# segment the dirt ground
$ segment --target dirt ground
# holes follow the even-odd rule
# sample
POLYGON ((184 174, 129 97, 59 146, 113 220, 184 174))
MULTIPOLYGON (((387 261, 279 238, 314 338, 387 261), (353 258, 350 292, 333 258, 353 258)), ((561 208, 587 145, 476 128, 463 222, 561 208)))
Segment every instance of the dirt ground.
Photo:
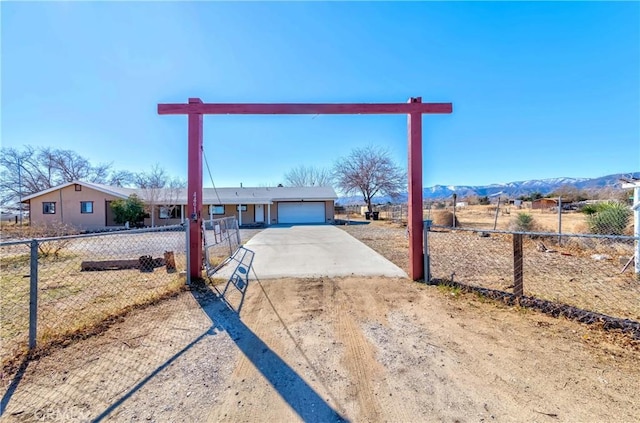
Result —
POLYGON ((216 421, 239 422, 271 421, 438 422, 638 422, 640 407, 637 396, 640 373, 640 353, 631 346, 624 348, 616 337, 578 323, 502 306, 475 296, 398 279, 352 277, 341 279, 323 279, 250 281, 240 314, 235 313, 241 298, 236 290, 226 297, 229 307, 210 286, 182 293, 154 307, 136 311, 98 336, 83 340, 30 363, 12 386, 3 374, 3 405, 5 421, 84 421, 104 418, 109 421, 216 421))

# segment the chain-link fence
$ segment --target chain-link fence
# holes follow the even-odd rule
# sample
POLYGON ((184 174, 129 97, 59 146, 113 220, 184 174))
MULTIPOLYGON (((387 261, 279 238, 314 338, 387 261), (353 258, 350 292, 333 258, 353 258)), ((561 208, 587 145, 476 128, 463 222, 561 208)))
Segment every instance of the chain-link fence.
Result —
POLYGON ((408 209, 406 204, 398 204, 396 205, 391 205, 377 206, 376 209, 379 213, 379 219, 391 221, 398 223, 407 222, 408 216, 408 209))
POLYGON ((126 313, 137 307, 155 302, 162 298, 180 291, 185 286, 186 248, 185 229, 181 226, 168 226, 160 228, 13 241, 0 243, 0 290, 0 334, 3 370, 15 365, 30 350, 46 348, 53 344, 64 344, 66 339, 82 337, 98 332, 105 323, 126 313))
POLYGON ((223 267, 241 244, 241 237, 238 222, 235 217, 218 218, 203 222, 205 258, 205 267, 208 276, 212 276, 217 270, 223 267))
POLYGON ((580 234, 562 234, 530 232, 480 230, 467 228, 454 228, 447 226, 432 226, 427 233, 428 262, 432 281, 476 288, 482 293, 505 298, 511 301, 540 308, 552 314, 562 314, 585 320, 598 320, 610 325, 621 325, 640 336, 640 279, 633 266, 636 237, 616 235, 580 234), (629 324, 621 324, 619 320, 627 320, 629 324))

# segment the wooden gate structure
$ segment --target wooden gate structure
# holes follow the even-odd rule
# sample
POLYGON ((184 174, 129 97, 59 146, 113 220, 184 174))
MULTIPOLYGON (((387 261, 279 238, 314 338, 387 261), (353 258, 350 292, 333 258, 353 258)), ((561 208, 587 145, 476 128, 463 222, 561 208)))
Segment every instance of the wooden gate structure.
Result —
POLYGON ((422 176, 422 114, 445 114, 452 113, 452 103, 422 103, 421 97, 410 98, 407 103, 225 103, 204 103, 198 98, 189 98, 188 103, 174 104, 158 104, 158 115, 179 114, 188 116, 188 179, 187 190, 188 194, 187 213, 189 217, 190 255, 190 278, 201 278, 203 253, 201 228, 202 224, 203 166, 203 115, 248 114, 262 115, 267 114, 279 115, 286 114, 406 114, 408 118, 408 215, 410 278, 414 280, 424 279, 423 245, 422 176))

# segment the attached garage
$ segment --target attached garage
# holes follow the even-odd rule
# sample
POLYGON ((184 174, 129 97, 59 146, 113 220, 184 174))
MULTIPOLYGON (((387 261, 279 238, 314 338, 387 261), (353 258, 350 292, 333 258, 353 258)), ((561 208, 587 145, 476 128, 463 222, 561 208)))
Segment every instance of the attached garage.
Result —
POLYGON ((314 223, 326 223, 325 208, 325 202, 279 202, 277 206, 278 223, 283 224, 314 223))

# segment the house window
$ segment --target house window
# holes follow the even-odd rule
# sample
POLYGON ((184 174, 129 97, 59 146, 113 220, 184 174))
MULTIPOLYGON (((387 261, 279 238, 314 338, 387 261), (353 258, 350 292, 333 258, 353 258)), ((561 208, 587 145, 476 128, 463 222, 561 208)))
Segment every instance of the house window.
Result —
POLYGON ((82 190, 82 186, 79 184, 75 184, 75 191, 80 191, 82 190))
POLYGON ((55 214, 56 212, 56 203, 54 202, 43 202, 43 214, 55 214))
POLYGON ((247 205, 240 205, 242 206, 237 206, 237 211, 241 211, 246 212, 247 210, 247 205))
POLYGON ((181 218, 181 212, 180 208, 175 206, 171 207, 165 207, 160 207, 159 211, 159 215, 160 219, 172 219, 181 218))
POLYGON ((223 215, 225 214, 225 210, 224 205, 210 205, 210 213, 214 215, 223 215))
POLYGON ((80 203, 81 209, 81 213, 84 214, 89 214, 93 213, 93 201, 81 201, 80 203))

